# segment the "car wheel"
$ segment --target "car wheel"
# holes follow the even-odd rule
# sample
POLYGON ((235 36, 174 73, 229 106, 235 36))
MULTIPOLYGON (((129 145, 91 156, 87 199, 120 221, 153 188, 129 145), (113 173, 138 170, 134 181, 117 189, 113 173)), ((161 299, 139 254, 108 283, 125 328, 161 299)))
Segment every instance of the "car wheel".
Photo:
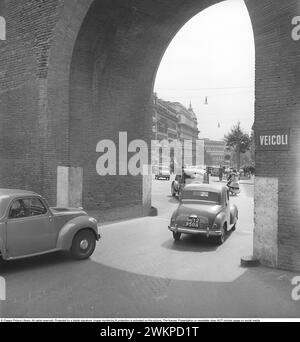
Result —
POLYGON ((226 227, 224 226, 222 230, 222 234, 221 235, 217 237, 216 241, 217 245, 221 246, 222 245, 224 244, 226 237, 226 227))
POLYGON ((96 247, 96 239, 94 233, 91 231, 86 229, 86 230, 79 231, 74 237, 71 249, 71 253, 73 257, 74 258, 78 260, 84 260, 89 258, 93 253, 96 247))
POLYGON ((181 238, 181 233, 177 233, 173 232, 173 237, 175 241, 179 241, 181 238))

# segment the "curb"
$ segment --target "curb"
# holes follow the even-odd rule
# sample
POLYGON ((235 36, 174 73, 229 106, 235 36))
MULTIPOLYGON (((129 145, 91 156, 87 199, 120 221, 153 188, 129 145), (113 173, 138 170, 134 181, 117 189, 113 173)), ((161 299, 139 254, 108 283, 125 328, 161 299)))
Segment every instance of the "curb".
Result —
POLYGON ((260 265, 260 261, 254 257, 252 256, 246 256, 248 257, 243 257, 241 260, 241 267, 246 268, 250 268, 259 267, 260 265))
POLYGON ((158 215, 158 209, 153 207, 151 207, 151 208, 148 215, 150 217, 157 217, 158 215))

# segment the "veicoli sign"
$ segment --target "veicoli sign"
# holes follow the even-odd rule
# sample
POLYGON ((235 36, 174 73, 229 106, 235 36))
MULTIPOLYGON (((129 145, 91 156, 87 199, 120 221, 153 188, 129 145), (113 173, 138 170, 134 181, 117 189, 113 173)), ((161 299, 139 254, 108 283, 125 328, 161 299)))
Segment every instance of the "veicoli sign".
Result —
POLYGON ((256 150, 261 151, 288 151, 290 147, 290 131, 288 130, 274 130, 270 131, 258 131, 254 134, 256 134, 256 150))

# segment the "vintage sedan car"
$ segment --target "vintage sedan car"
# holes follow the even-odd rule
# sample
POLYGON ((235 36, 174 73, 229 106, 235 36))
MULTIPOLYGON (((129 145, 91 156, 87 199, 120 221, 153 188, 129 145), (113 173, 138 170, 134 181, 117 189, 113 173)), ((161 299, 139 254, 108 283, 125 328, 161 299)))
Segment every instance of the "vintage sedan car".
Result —
POLYGON ((159 167, 155 175, 155 179, 158 180, 162 179, 167 180, 169 181, 171 177, 170 167, 165 165, 163 165, 159 167))
POLYGON ((209 182, 208 176, 206 170, 202 169, 192 168, 187 168, 183 169, 182 175, 176 175, 175 179, 172 183, 171 188, 171 193, 173 197, 180 197, 182 191, 185 186, 185 185, 192 184, 201 183, 199 184, 204 184, 209 182))
POLYGON ((58 251, 69 251, 75 259, 81 260, 89 258, 93 253, 96 247, 96 243, 100 238, 97 221, 91 217, 82 209, 50 208, 46 200, 36 193, 27 191, 20 190, 0 189, 0 258, 3 260, 10 260, 31 257, 58 251))
POLYGON ((174 240, 179 241, 182 234, 203 235, 209 238, 214 238, 218 245, 224 244, 226 237, 226 233, 231 230, 235 231, 238 220, 238 210, 237 206, 230 203, 230 200, 228 188, 224 186, 217 186, 205 184, 191 184, 184 187, 179 206, 172 216, 169 229, 173 234, 174 240))

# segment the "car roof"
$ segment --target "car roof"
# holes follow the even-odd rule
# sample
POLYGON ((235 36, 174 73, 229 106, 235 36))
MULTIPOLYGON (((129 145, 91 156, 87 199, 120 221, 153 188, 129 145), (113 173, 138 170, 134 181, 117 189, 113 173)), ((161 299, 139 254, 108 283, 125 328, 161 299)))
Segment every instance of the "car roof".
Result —
POLYGON ((204 191, 221 193, 222 191, 226 190, 226 187, 224 186, 208 184, 195 184, 191 183, 193 184, 186 185, 184 189, 184 190, 197 191, 204 191))
POLYGON ((30 191, 15 189, 0 189, 0 198, 7 197, 5 198, 9 197, 13 198, 21 196, 39 196, 37 193, 30 191))

